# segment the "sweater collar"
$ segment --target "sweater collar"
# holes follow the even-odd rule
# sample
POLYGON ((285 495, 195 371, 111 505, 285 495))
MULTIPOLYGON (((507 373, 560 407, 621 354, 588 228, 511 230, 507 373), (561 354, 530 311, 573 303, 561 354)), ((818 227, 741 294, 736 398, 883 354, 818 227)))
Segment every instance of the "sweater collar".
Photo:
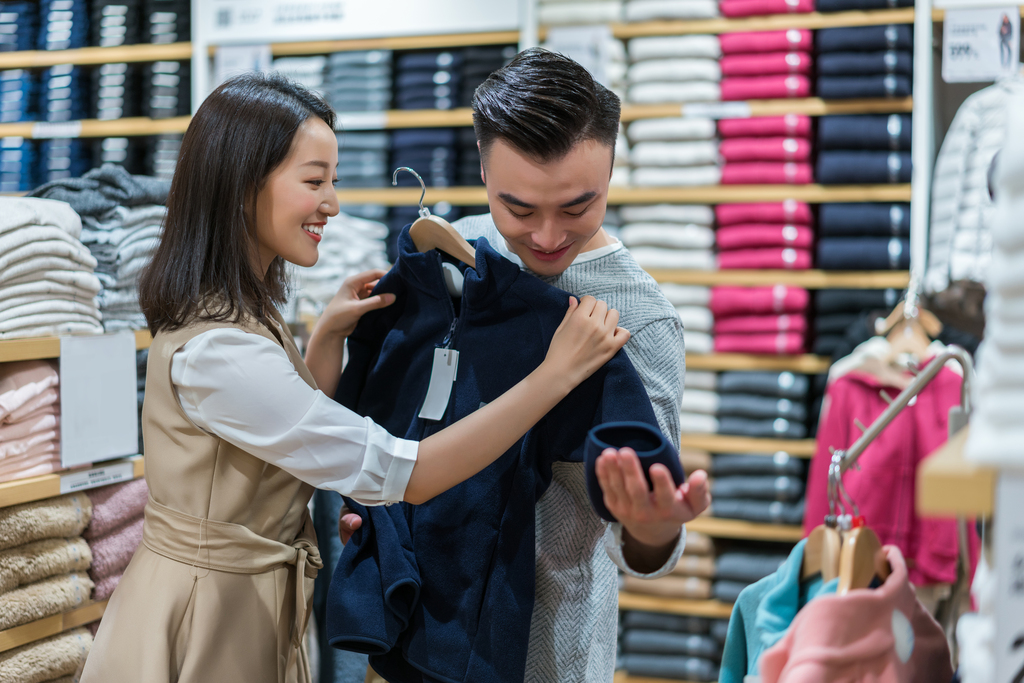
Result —
MULTIPOLYGON (((501 297, 511 286, 521 272, 519 266, 500 255, 483 236, 469 242, 475 246, 476 256, 475 269, 459 265, 465 278, 462 297, 462 306, 474 310, 487 308, 501 297)), ((409 233, 409 225, 402 230, 398 240, 398 256, 394 268, 397 274, 412 286, 433 298, 446 300, 449 296, 441 269, 442 257, 438 249, 419 253, 409 233)))

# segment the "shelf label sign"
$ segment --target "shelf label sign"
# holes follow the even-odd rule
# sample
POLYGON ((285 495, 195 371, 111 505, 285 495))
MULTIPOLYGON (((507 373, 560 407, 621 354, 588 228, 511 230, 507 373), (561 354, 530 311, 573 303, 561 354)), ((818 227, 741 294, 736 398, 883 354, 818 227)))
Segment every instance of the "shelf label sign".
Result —
POLYGON ((942 80, 948 83, 994 81, 1001 77, 1013 75, 1019 70, 1020 40, 1020 11, 1018 7, 999 8, 951 9, 946 10, 943 28, 942 80))
POLYGON ((69 122, 41 122, 35 123, 32 127, 32 138, 37 139, 70 138, 79 138, 82 130, 82 125, 81 121, 71 121, 69 122))
POLYGON ((340 131, 369 130, 382 130, 386 128, 387 124, 387 114, 384 112, 341 112, 337 113, 336 129, 340 131))
POLYGON ((720 119, 749 118, 751 114, 751 108, 748 102, 742 101, 727 101, 725 102, 697 102, 685 104, 682 108, 682 117, 687 118, 703 118, 720 119))
POLYGON ((132 480, 134 476, 134 465, 130 462, 122 462, 101 467, 60 475, 60 495, 132 480))

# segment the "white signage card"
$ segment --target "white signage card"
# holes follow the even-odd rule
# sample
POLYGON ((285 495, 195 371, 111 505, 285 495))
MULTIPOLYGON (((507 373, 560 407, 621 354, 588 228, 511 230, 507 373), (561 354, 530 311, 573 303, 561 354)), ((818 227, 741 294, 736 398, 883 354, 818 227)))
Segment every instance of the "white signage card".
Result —
POLYGON ((389 0, 385 2, 372 2, 365 0, 205 0, 200 5, 203 38, 211 44, 217 44, 330 40, 375 37, 517 30, 519 26, 519 4, 517 0, 430 0, 389 0))
POLYGON ((114 464, 92 468, 87 470, 63 474, 60 478, 60 494, 64 494, 132 480, 134 476, 134 465, 130 462, 121 462, 114 464))
POLYGON ((226 46, 217 48, 214 61, 214 81, 212 85, 214 88, 233 76, 250 72, 265 72, 270 70, 272 61, 271 49, 269 43, 260 45, 226 46))
POLYGON ((68 122, 40 122, 33 124, 31 136, 35 139, 72 138, 77 138, 81 135, 82 125, 81 121, 72 121, 68 122))
POLYGON ((1024 472, 1003 470, 998 479, 995 504, 995 533, 994 544, 997 587, 994 648, 996 671, 994 682, 1005 683, 1022 680, 1024 676, 1024 516, 1021 511, 1024 500, 1024 472))
POLYGON ((611 57, 609 47, 612 37, 610 27, 605 24, 593 26, 552 27, 548 31, 544 47, 549 50, 569 57, 585 67, 595 80, 608 87, 608 68, 611 57))
POLYGON ((337 113, 336 129, 341 131, 348 130, 381 130, 386 128, 387 124, 387 116, 386 112, 380 111, 373 111, 369 112, 341 112, 337 113))
POLYGON ((62 337, 60 355, 61 461, 64 468, 136 454, 138 450, 137 368, 134 332, 125 332, 111 335, 62 337))
POLYGON ((1004 7, 1002 8, 950 9, 946 11, 943 27, 942 80, 948 83, 993 81, 1001 77, 1014 74, 1019 69, 1020 39, 1020 11, 1018 7, 1004 7))
POLYGON ((749 103, 742 101, 728 101, 726 102, 696 102, 683 105, 681 114, 685 118, 704 118, 719 119, 750 118, 751 110, 749 103))

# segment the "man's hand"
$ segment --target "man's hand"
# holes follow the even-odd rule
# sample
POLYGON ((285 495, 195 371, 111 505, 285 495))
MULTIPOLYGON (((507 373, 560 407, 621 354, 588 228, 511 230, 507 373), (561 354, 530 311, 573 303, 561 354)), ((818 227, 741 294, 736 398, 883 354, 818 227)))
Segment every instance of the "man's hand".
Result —
POLYGON ((706 471, 692 472, 685 483, 676 488, 669 469, 661 464, 653 464, 649 470, 654 489, 650 491, 635 450, 624 448, 620 450, 606 449, 596 461, 597 476, 604 495, 604 503, 608 509, 622 524, 629 537, 644 545, 658 548, 671 547, 679 535, 681 526, 707 509, 711 500, 706 471))
POLYGON ((342 507, 338 525, 339 535, 343 544, 347 544, 354 532, 360 528, 362 523, 361 517, 357 514, 351 513, 347 507, 342 507))

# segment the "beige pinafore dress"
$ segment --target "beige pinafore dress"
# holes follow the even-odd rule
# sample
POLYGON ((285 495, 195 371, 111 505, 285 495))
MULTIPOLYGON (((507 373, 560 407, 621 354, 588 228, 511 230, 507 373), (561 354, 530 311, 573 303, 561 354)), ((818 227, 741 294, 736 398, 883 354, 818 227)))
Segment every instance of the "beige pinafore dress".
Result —
POLYGON ((83 683, 308 683, 310 675, 302 640, 312 601, 314 577, 322 566, 307 505, 314 489, 287 473, 196 427, 181 409, 171 385, 171 356, 192 338, 208 330, 233 326, 268 338, 284 347, 296 370, 311 387, 315 385, 284 322, 275 314, 275 331, 256 322, 230 323, 200 323, 155 337, 150 350, 143 415, 146 475, 151 496, 145 510, 144 539, 110 600, 81 678, 83 683))

